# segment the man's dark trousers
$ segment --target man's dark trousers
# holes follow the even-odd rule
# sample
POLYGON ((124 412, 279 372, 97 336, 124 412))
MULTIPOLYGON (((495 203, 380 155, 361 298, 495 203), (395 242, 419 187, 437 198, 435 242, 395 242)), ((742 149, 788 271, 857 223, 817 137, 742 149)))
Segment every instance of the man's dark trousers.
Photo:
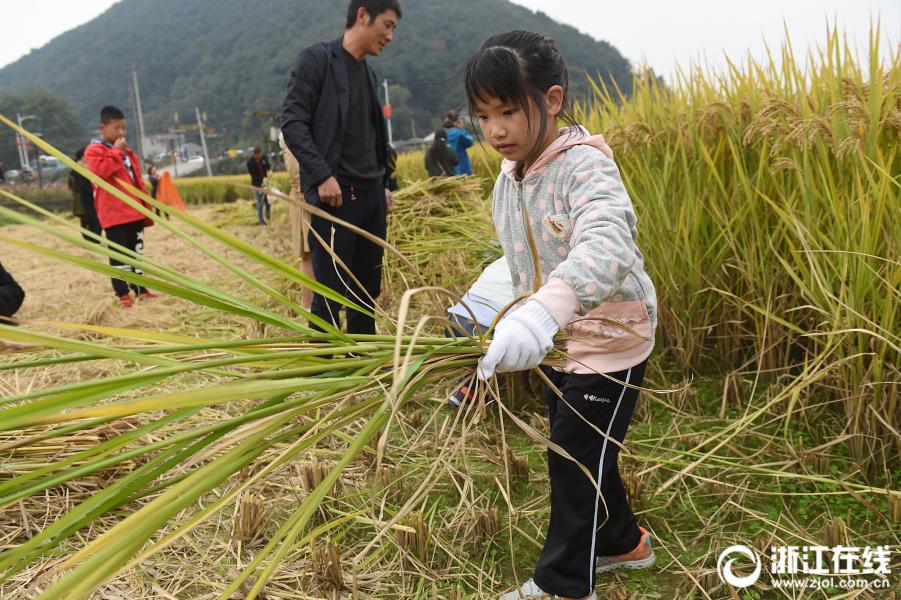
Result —
MULTIPOLYGON (((316 280, 332 289, 358 305, 372 309, 372 301, 380 294, 384 248, 342 226, 313 215, 309 237, 312 264, 316 280), (362 290, 348 273, 343 269, 314 235, 314 230, 360 282, 362 290)), ((319 207, 334 216, 374 235, 385 240, 387 229, 385 191, 383 187, 372 190, 362 190, 340 184, 343 204, 336 209, 320 202, 319 207)), ((312 302, 311 313, 338 326, 338 318, 341 304, 315 294, 312 302)), ((347 309, 346 320, 347 332, 354 334, 375 334, 374 318, 354 310, 347 309)))

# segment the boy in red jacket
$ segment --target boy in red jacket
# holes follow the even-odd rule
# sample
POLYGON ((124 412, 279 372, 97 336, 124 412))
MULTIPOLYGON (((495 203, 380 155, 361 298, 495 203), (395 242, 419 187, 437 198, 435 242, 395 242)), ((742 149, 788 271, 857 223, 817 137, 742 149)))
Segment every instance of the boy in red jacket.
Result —
MULTIPOLYGON (((106 106, 101 110, 99 130, 101 138, 92 140, 85 150, 84 158, 91 171, 115 187, 128 194, 120 181, 128 182, 139 190, 146 193, 138 158, 126 142, 127 125, 123 111, 113 106, 106 106)), ((130 249, 139 254, 144 254, 144 226, 151 226, 154 222, 107 191, 95 186, 94 201, 99 222, 108 240, 130 249)), ((128 288, 134 290, 137 299, 149 299, 157 296, 143 287, 113 278, 112 283, 115 292, 124 308, 129 308, 134 304, 128 288)), ((142 270, 110 258, 110 264, 119 269, 143 275, 142 270)), ((144 202, 129 194, 133 198, 145 206, 144 202)))

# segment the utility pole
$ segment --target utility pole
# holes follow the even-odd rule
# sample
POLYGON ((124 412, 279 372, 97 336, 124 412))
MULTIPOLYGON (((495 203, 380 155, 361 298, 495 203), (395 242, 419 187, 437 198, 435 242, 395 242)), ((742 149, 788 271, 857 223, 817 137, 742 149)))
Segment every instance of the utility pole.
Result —
POLYGON ((23 154, 24 140, 17 131, 16 134, 16 146, 19 164, 20 171, 24 170, 25 166, 25 161, 23 158, 23 154))
POLYGON ((386 78, 383 83, 385 92, 385 104, 384 111, 387 123, 388 141, 389 145, 393 145, 392 126, 391 118, 392 110, 389 97, 388 81, 386 78))
MULTIPOLYGON (((35 155, 35 164, 37 175, 37 179, 39 188, 43 189, 43 185, 41 171, 40 160, 40 156, 36 145, 34 149, 35 155)), ((35 134, 39 136, 42 134, 35 134)))
POLYGON ((138 149, 141 160, 145 160, 144 149, 144 144, 145 134, 138 80, 138 68, 136 63, 131 63, 131 77, 132 91, 134 99, 138 130, 138 149))
POLYGON ((206 169, 208 176, 212 177, 212 172, 204 132, 204 127, 199 107, 195 107, 197 121, 200 137, 206 169))
POLYGON ((170 148, 172 157, 173 173, 173 178, 178 178, 178 168, 177 164, 178 160, 178 157, 176 149, 176 145, 177 135, 174 130, 170 128, 168 137, 169 137, 170 148))
MULTIPOLYGON (((18 143, 20 169, 30 168, 30 163, 27 150, 27 139, 16 132, 18 143)), ((16 114, 17 120, 17 125, 21 128, 23 123, 27 120, 37 118, 33 115, 29 115, 23 116, 18 113, 16 114)))

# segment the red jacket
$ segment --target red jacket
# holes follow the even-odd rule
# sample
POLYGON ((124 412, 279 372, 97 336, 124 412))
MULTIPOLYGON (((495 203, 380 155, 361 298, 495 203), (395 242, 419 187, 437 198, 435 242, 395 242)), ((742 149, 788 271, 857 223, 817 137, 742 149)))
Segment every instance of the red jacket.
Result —
MULTIPOLYGON (((118 183, 118 180, 129 182, 137 189, 146 193, 146 189, 141 173, 138 158, 131 149, 123 151, 108 143, 95 139, 87 146, 84 157, 90 171, 102 178, 109 183, 126 193, 124 187, 118 183), (131 169, 127 167, 126 158, 130 163, 131 169)), ((140 221, 146 226, 151 226, 154 222, 107 191, 94 186, 94 200, 98 219, 102 228, 106 229, 118 225, 140 221)), ((146 207, 146 203, 129 194, 133 198, 146 207)))

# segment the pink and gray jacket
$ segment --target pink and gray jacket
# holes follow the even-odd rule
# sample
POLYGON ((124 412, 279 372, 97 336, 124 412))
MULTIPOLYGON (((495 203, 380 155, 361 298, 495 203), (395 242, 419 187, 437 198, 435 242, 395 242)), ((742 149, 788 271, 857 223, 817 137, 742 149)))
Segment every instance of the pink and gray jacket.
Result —
POLYGON ((563 331, 571 336, 567 349, 570 358, 564 370, 571 373, 610 373, 630 368, 646 359, 653 349, 657 315, 656 289, 644 268, 643 256, 637 245, 637 221, 630 198, 623 184, 611 150, 601 135, 592 136, 582 127, 561 130, 561 134, 543 153, 520 181, 517 177, 517 163, 505 159, 494 189, 493 218, 512 276, 516 297, 532 294, 536 277, 540 277, 540 289, 531 296, 545 307, 563 331), (536 267, 529 249, 527 226, 538 250, 539 263, 536 267))

